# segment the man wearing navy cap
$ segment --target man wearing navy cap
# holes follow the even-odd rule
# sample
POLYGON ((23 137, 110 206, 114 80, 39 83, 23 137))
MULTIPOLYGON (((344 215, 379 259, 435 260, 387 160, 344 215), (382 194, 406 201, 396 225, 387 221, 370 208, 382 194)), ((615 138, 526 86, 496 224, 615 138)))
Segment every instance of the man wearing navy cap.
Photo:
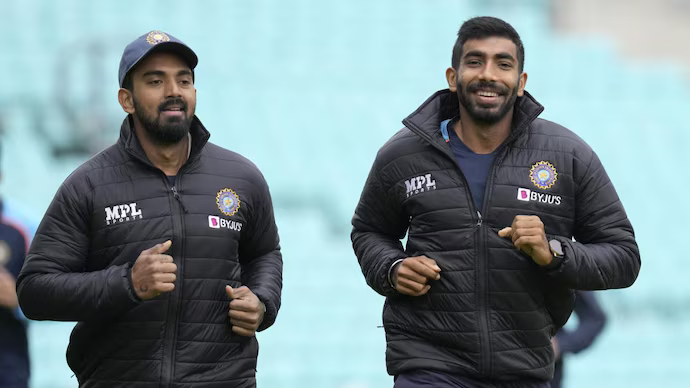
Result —
POLYGON ((17 282, 19 302, 27 317, 39 320, 77 321, 67 352, 67 360, 82 387, 254 387, 258 350, 255 333, 273 325, 279 309, 282 284, 282 260, 269 189, 261 173, 248 159, 208 142, 209 133, 194 114, 197 100, 193 72, 198 60, 194 52, 182 42, 161 31, 150 31, 127 46, 120 62, 118 101, 127 114, 118 142, 86 162, 63 182, 39 227, 17 282))

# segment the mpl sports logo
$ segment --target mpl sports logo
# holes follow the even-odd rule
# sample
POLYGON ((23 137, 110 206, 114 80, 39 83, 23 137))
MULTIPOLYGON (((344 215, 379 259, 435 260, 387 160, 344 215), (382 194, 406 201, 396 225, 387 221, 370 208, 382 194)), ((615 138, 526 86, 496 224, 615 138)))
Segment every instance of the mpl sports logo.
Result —
POLYGON ((425 174, 410 179, 405 181, 406 191, 406 195, 408 198, 412 195, 427 191, 434 190, 436 189, 436 183, 431 174, 425 174))
POLYGON ((208 218, 209 227, 215 229, 228 229, 240 232, 242 228, 243 224, 237 221, 228 220, 215 216, 209 215, 208 218))
POLYGON ((562 201, 562 197, 558 195, 540 193, 529 189, 523 188, 518 188, 517 195, 517 199, 521 201, 530 202, 530 201, 559 206, 562 201))
POLYGON ((106 218, 105 220, 107 225, 111 225, 116 223, 120 223, 143 218, 141 209, 137 209, 137 203, 131 203, 129 204, 123 204, 105 208, 106 218))

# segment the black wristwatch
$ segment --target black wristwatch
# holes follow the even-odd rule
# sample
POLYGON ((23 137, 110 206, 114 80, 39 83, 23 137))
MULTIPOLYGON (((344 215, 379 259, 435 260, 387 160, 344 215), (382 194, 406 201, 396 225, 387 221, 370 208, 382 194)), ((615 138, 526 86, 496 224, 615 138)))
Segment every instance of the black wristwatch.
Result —
POLYGON ((551 269, 556 268, 563 262, 564 254, 561 242, 555 239, 549 240, 549 246, 553 257, 551 263, 545 266, 547 269, 551 269))

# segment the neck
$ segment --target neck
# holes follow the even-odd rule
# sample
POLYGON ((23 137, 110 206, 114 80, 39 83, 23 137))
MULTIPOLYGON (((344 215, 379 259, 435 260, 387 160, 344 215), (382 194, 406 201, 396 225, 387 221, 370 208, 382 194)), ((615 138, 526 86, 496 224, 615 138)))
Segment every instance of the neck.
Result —
POLYGON ((143 150, 148 158, 154 166, 162 171, 168 176, 175 176, 187 160, 189 155, 190 136, 185 136, 182 140, 175 144, 169 145, 159 145, 152 141, 139 121, 134 117, 135 131, 143 150))
POLYGON ((489 154, 496 150, 508 137, 511 131, 513 112, 512 108, 501 120, 495 123, 489 124, 478 122, 472 119, 466 110, 461 104, 460 109, 460 115, 461 119, 456 122, 453 129, 466 146, 474 152, 478 154, 489 154))

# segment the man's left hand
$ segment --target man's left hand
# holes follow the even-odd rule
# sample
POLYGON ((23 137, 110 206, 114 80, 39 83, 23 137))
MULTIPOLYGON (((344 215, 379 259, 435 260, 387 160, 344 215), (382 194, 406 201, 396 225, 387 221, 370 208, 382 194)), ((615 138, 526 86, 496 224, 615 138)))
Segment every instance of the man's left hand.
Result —
POLYGON ((538 216, 525 216, 519 215, 514 218, 512 225, 501 230, 497 233, 500 237, 511 238, 515 247, 531 257, 536 264, 543 266, 550 264, 553 258, 544 230, 544 225, 538 216))
POLYGON ((265 306, 259 299, 248 287, 244 286, 234 289, 230 286, 226 286, 226 294, 230 299, 228 316, 232 325, 232 331, 237 334, 243 336, 253 336, 260 325, 263 319, 265 311, 265 306))

